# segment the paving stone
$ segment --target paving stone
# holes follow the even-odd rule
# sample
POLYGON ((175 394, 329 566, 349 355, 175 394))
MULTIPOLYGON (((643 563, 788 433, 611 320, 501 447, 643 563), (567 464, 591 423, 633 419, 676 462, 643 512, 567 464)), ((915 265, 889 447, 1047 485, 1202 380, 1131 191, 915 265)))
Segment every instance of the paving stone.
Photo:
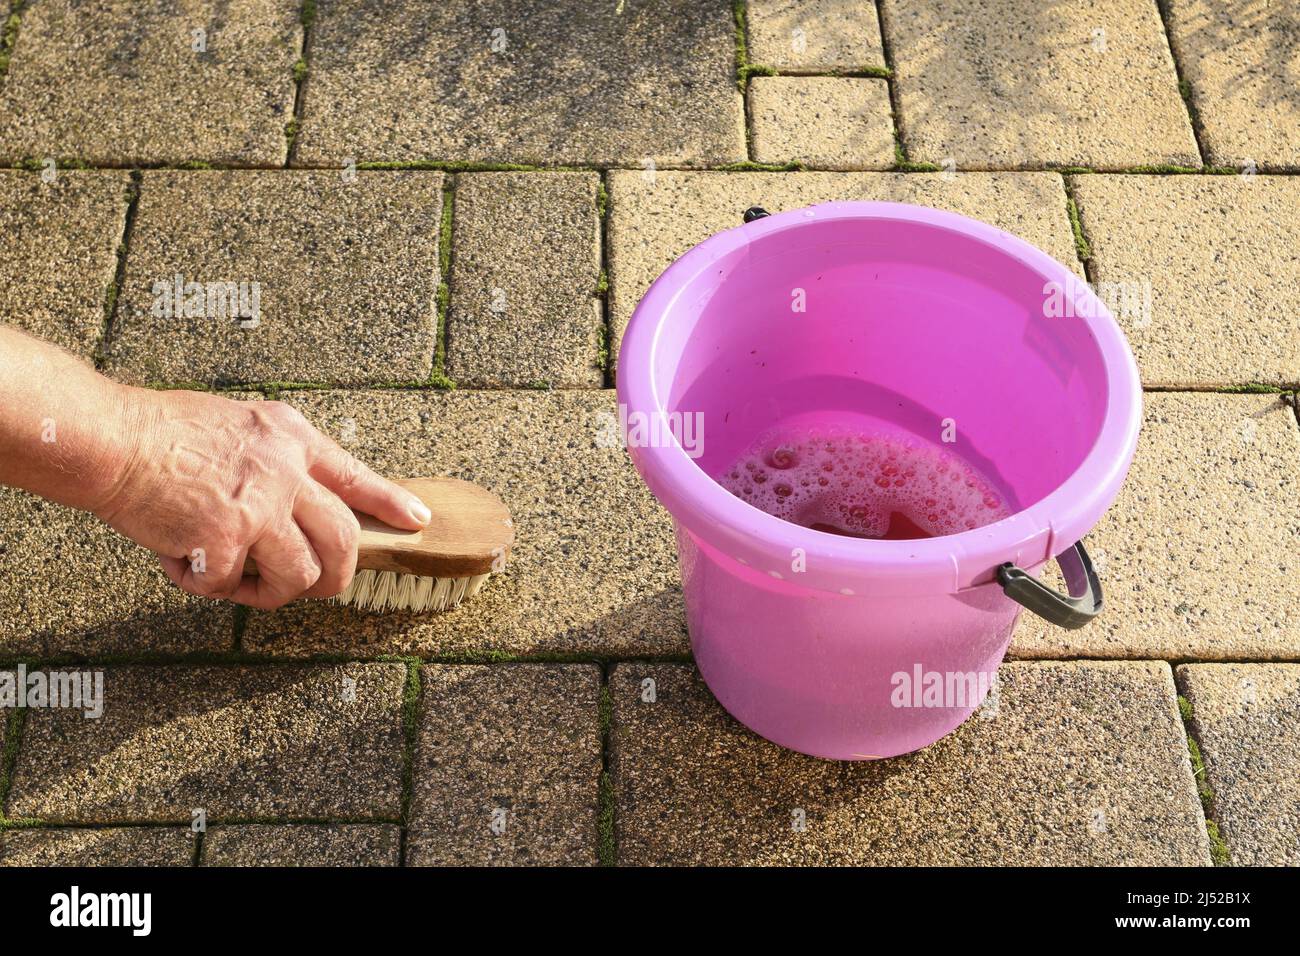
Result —
POLYGON ((1206 779, 1214 793, 1213 810, 1232 863, 1247 866, 1300 866, 1300 750, 1297 746, 1296 728, 1300 721, 1300 664, 1211 664, 1179 666, 1177 676, 1194 710, 1192 723, 1206 766, 1206 779))
POLYGON ((1300 168, 1300 84, 1300 16, 1285 4, 1253 3, 1228 4, 1206 0, 1168 0, 1171 43, 1191 91, 1202 129, 1202 140, 1211 164, 1241 166, 1250 161, 1270 167, 1300 168))
POLYGON ((400 864, 400 827, 396 825, 339 824, 319 825, 272 825, 218 826, 207 831, 202 852, 202 865, 231 867, 290 866, 336 867, 343 866, 396 866, 400 864))
POLYGON ((601 166, 652 157, 657 164, 719 164, 746 158, 743 109, 736 83, 733 10, 730 0, 671 0, 661 3, 595 4, 582 0, 520 5, 512 0, 453 0, 435 5, 408 1, 381 5, 361 0, 320 0, 311 40, 311 75, 305 86, 305 116, 296 151, 301 163, 341 163, 349 156, 364 161, 439 160, 601 166))
POLYGON ((1024 657, 1072 657, 1196 659, 1295 658, 1300 652, 1300 435, 1293 411, 1276 395, 1146 393, 1143 428, 1135 461, 1118 499, 1086 543, 1098 569, 1105 603, 1101 616, 1082 630, 1065 631, 1023 614, 1012 641, 1011 654, 1024 657))
POLYGON ((190 822, 193 809, 203 809, 209 822, 255 818, 397 819, 401 808, 405 668, 399 663, 321 666, 180 667, 128 666, 104 669, 104 713, 99 719, 88 719, 78 710, 45 708, 28 710, 5 813, 12 817, 32 817, 55 823, 136 822, 190 822))
POLYGON ((112 828, 39 829, 19 829, 0 832, 0 866, 29 867, 42 866, 187 867, 192 865, 194 851, 192 835, 186 827, 118 827, 112 828))
POLYGON ((866 67, 885 67, 885 61, 876 9, 873 3, 856 0, 750 0, 747 4, 748 56, 751 63, 788 72, 823 72, 835 70, 860 70, 866 67))
POLYGON ((187 595, 171 584, 154 554, 134 544, 89 514, 60 506, 14 488, 0 488, 0 581, 0 656, 52 657, 67 656, 82 658, 110 654, 173 653, 228 650, 233 640, 232 606, 187 595))
POLYGON ((1117 317, 1127 333, 1147 386, 1300 383, 1300 336, 1296 335, 1295 315, 1300 306, 1300 250, 1295 242, 1294 211, 1300 202, 1300 179, 1271 176, 1085 176, 1072 178, 1083 227, 1092 249, 1094 279, 1121 289, 1150 286, 1150 309, 1121 309, 1117 317))
POLYGON ((825 169, 884 168, 894 165, 894 139, 887 81, 862 78, 782 76, 753 78, 748 86, 755 161, 769 163, 796 162, 825 169))
POLYGON ((592 665, 500 665, 480 666, 426 666, 421 670, 422 698, 408 845, 409 861, 414 865, 591 865, 596 863, 598 791, 602 762, 598 706, 601 671, 592 665))
POLYGON ((819 760, 782 749, 750 733, 722 710, 690 665, 619 663, 611 674, 617 841, 620 863, 714 865, 785 864, 918 865, 1203 865, 1209 862, 1208 844, 1168 665, 1162 662, 1005 664, 1000 673, 998 706, 989 720, 981 712, 948 737, 917 753, 884 761, 855 763, 819 760), (643 703, 641 681, 655 680, 655 703, 643 703))
POLYGON ((273 613, 252 612, 244 637, 244 649, 272 655, 404 653, 424 656, 489 652, 516 654, 679 654, 688 648, 670 519, 646 491, 621 447, 600 447, 618 435, 615 398, 610 390, 561 392, 414 392, 300 392, 281 395, 351 452, 388 476, 448 475, 474 481, 500 495, 512 512, 517 537, 508 568, 461 608, 442 614, 372 613, 315 602, 300 602, 273 613))
POLYGON ((16 326, 89 358, 103 334, 105 297, 117 269, 117 250, 125 223, 129 175, 124 172, 72 172, 55 169, 53 182, 46 183, 39 175, 15 171, 0 172, 0 323, 16 326))
POLYGON ((108 352, 110 372, 130 382, 239 382, 302 381, 355 385, 429 380, 436 338, 436 300, 443 175, 435 172, 360 172, 351 181, 347 172, 323 171, 145 171, 125 276, 108 352), (202 315, 178 318, 165 314, 177 297, 171 290, 178 274, 185 283, 204 283, 208 296, 184 292, 186 309, 199 304, 202 315), (243 320, 223 313, 222 283, 242 285, 243 320), (259 314, 251 316, 255 290, 259 314))
POLYGON ((94 165, 175 164, 196 160, 225 164, 282 165, 287 153, 285 126, 292 119, 295 91, 292 68, 303 46, 298 0, 187 0, 143 3, 113 0, 88 5, 76 0, 43 0, 24 5, 16 46, 0 100, 0 113, 8 120, 0 130, 0 150, 9 161, 30 157, 74 158, 94 165))
POLYGON ((447 340, 447 372, 461 387, 527 386, 543 382, 555 386, 599 386, 604 382, 600 351, 604 319, 597 294, 601 265, 600 223, 597 208, 597 173, 495 173, 461 174, 456 182, 453 262, 447 340))
POLYGON ((1088 4, 1026 3, 1016 0, 885 0, 881 19, 892 49, 903 139, 910 160, 938 163, 953 160, 958 168, 1039 168, 1050 165, 1114 169, 1145 164, 1200 165, 1201 161, 1157 6, 1149 0, 1094 0, 1088 4))
POLYGON ((773 213, 834 200, 875 200, 905 202, 942 208, 989 222, 1034 244, 1080 273, 1066 208, 1067 201, 1060 176, 1049 173, 958 174, 797 172, 789 173, 656 172, 616 170, 609 173, 610 201, 609 238, 613 352, 616 356, 622 333, 641 295, 673 260, 715 232, 741 225, 743 210, 758 203, 773 213))

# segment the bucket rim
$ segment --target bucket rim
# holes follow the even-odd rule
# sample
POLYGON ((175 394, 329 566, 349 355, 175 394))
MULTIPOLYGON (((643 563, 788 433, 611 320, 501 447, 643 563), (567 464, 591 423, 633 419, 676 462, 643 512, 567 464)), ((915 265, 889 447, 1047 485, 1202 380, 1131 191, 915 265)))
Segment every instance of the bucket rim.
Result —
POLYGON ((816 531, 770 515, 731 494, 698 466, 671 432, 669 441, 628 449, 647 486, 678 524, 722 552, 773 578, 794 578, 804 586, 848 595, 932 593, 940 586, 951 592, 996 581, 996 567, 1009 561, 1032 570, 1068 549, 1088 532, 1115 499, 1134 455, 1141 418, 1141 386, 1136 363, 1117 321, 1082 277, 1029 242, 988 224, 957 213, 911 204, 880 201, 834 201, 772 214, 712 235, 686 252, 665 269, 638 303, 622 339, 617 372, 618 400, 628 413, 666 414, 665 399, 657 390, 653 369, 661 328, 684 290, 717 261, 775 233, 838 220, 891 220, 946 230, 985 244, 1051 281, 1059 282, 1074 306, 1072 320, 1085 322, 1099 351, 1109 397, 1095 442, 1076 469, 1043 499, 997 522, 952 535, 912 540, 857 539, 816 531), (801 549, 819 573, 789 574, 791 548, 801 549))

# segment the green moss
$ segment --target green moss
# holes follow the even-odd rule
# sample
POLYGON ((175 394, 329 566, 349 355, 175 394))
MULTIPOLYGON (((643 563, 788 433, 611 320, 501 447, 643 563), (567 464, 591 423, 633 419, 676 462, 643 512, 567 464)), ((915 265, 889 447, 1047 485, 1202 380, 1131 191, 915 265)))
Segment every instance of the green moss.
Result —
POLYGON ((407 677, 403 694, 403 718, 404 740, 401 809, 401 819, 404 825, 410 822, 410 810, 414 785, 414 758, 418 734, 419 705, 421 693, 420 667, 422 662, 416 658, 409 658, 405 661, 407 668, 407 677))
POLYGON ((27 711, 23 707, 0 712, 5 719, 0 722, 0 730, 4 731, 0 738, 0 821, 5 821, 4 808, 8 797, 22 729, 27 711))
POLYGON ((603 296, 607 294, 609 290, 609 285, 607 271, 602 268, 600 272, 596 289, 597 296, 603 296))
POLYGON ((617 855, 615 821, 615 805, 616 795, 612 777, 608 771, 602 771, 599 779, 598 792, 598 816, 597 823, 598 829, 597 856, 599 865, 611 867, 617 865, 617 855))
POLYGON ((830 75, 838 77, 892 79, 894 73, 886 66, 879 66, 872 65, 856 68, 831 70, 830 75))
POLYGON ((452 265, 452 247, 454 208, 454 184, 449 180, 443 187, 443 203, 439 228, 439 280, 436 296, 436 318, 435 351, 430 383, 439 388, 455 388, 455 384, 446 374, 446 339, 450 300, 450 277, 452 265))
POLYGON ((798 171, 804 168, 802 164, 795 162, 790 162, 782 164, 773 164, 761 163, 747 160, 715 167, 715 171, 734 172, 781 172, 798 171))
POLYGON ((1086 262, 1092 259, 1092 251, 1083 229, 1079 209, 1074 197, 1067 192, 1067 213, 1071 226, 1077 255, 1081 261, 1086 262))
POLYGON ((114 274, 105 290, 101 334, 95 346, 92 361, 97 369, 102 369, 107 359, 106 351, 113 327, 120 291, 124 282, 129 238, 133 225, 139 200, 141 177, 138 172, 133 172, 126 188, 126 210, 122 237, 117 244, 114 274))
POLYGON ((609 195, 603 178, 597 183, 596 204, 598 217, 603 221, 606 217, 608 210, 608 205, 609 195))
POLYGON ((1204 173, 1204 168, 1199 166, 1194 167, 1172 164, 1154 164, 1150 165, 1143 165, 1127 168, 1122 172, 1136 174, 1151 174, 1166 175, 1189 174, 1200 174, 1204 173))
POLYGON ((292 76, 296 84, 301 82, 307 77, 309 70, 305 58, 300 57, 294 64, 292 68, 292 76))
POLYGON ((1192 722, 1194 718, 1194 710, 1189 700, 1181 694, 1177 698, 1180 717, 1184 724, 1189 757, 1199 798, 1201 803, 1206 823, 1206 829, 1211 851, 1212 861, 1217 866, 1227 865, 1229 861, 1229 852, 1214 818, 1215 808, 1215 794, 1207 779, 1206 767, 1201 750, 1192 732, 1192 722))
POLYGON ((942 167, 936 164, 930 163, 905 161, 894 166, 894 171, 907 172, 938 172, 942 171, 942 167))
POLYGON ((21 20, 21 15, 26 5, 25 0, 15 0, 10 9, 10 13, 4 23, 3 30, 0 34, 0 77, 4 76, 7 72, 17 39, 21 20))
POLYGON ((1227 846, 1216 823, 1212 820, 1206 820, 1206 827, 1211 847, 1212 862, 1216 866, 1227 866, 1230 862, 1230 854, 1227 846))
POLYGON ((549 391, 553 389, 553 383, 547 380, 535 380, 528 383, 526 387, 533 390, 545 391, 549 391))
POLYGON ((747 20, 746 0, 733 0, 733 10, 735 45, 736 71, 736 79, 737 85, 741 92, 745 91, 748 79, 747 20))
POLYGON ((302 6, 300 12, 300 22, 304 28, 310 28, 313 24, 316 16, 317 8, 316 0, 303 0, 302 6))
MULTIPOLYGON (((215 170, 223 168, 217 165, 203 160, 193 159, 180 163, 176 168, 182 170, 190 170, 194 171, 203 170, 215 170)), ((286 126, 286 136, 288 133, 288 123, 286 126)))
POLYGON ((414 160, 410 161, 370 161, 357 164, 359 170, 375 170, 398 171, 402 170, 460 172, 519 172, 574 171, 590 172, 598 171, 591 167, 575 166, 545 166, 530 164, 499 162, 474 162, 427 160, 414 160))
POLYGON ((1258 394, 1282 394, 1284 389, 1278 386, 1261 383, 1243 383, 1240 384, 1224 386, 1221 391, 1227 393, 1258 394))
POLYGON ((300 128, 300 124, 299 120, 295 118, 286 123, 284 129, 284 133, 287 145, 292 147, 300 128))

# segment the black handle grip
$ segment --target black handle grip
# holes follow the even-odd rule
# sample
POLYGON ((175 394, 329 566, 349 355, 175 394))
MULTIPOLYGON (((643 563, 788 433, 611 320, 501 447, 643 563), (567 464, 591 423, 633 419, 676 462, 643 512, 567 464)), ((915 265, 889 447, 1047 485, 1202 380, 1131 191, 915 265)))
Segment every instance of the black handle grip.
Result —
POLYGON ((1011 563, 1000 565, 997 572, 998 579, 1008 597, 1050 622, 1067 629, 1078 629, 1092 621, 1102 610, 1103 600, 1099 581, 1081 540, 1057 557, 1069 591, 1069 595, 1063 595, 1046 586, 1022 569, 1011 563))

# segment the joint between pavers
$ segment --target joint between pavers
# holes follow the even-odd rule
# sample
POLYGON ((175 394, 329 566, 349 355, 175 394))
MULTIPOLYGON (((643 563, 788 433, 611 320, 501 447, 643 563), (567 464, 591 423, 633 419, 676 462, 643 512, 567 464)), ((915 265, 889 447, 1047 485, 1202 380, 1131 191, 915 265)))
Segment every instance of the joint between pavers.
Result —
POLYGON ((1069 176, 1062 174, 1061 179, 1066 198, 1066 211, 1070 224, 1077 258, 1084 271, 1086 279, 1091 283, 1095 283, 1093 263, 1093 251, 1084 228, 1081 211, 1076 197, 1073 184, 1069 176))
POLYGON ((449 174, 444 181, 442 193, 443 204, 441 211, 438 241, 439 282, 435 298, 435 345, 432 367, 428 383, 432 387, 445 390, 456 389, 456 383, 446 374, 446 363, 451 293, 451 274, 453 263, 454 208, 456 177, 449 174))
POLYGON ((283 168, 290 168, 296 156, 301 131, 304 120, 306 85, 310 72, 310 47, 312 28, 316 13, 316 0, 303 0, 299 13, 299 21, 302 31, 302 38, 298 58, 291 69, 291 73, 294 83, 294 98, 291 118, 285 127, 286 147, 283 168))
POLYGON ((609 232, 610 194, 608 187, 608 173, 600 172, 597 186, 596 201, 597 227, 599 231, 599 274, 596 291, 600 303, 602 320, 599 332, 597 361, 602 374, 602 387, 611 388, 615 385, 614 358, 612 354, 613 322, 609 291, 609 267, 610 263, 609 232))
POLYGON ((6 815, 5 808, 11 788, 16 761, 26 714, 26 708, 15 708, 5 715, 3 734, 0 738, 0 828, 10 823, 6 815))
POLYGON ((910 161, 904 141, 901 103, 897 87, 897 74, 887 27, 887 21, 882 0, 874 0, 880 33, 882 54, 885 64, 882 76, 886 81, 890 104, 891 120, 893 135, 895 160, 893 171, 904 172, 939 172, 940 167, 930 163, 918 163, 910 161))
POLYGON ((601 682, 598 701, 598 715, 601 750, 601 769, 597 786, 597 860, 599 866, 617 866, 616 819, 616 794, 612 774, 612 741, 613 707, 609 681, 610 664, 606 663, 601 666, 601 682))
POLYGON ((1207 165, 1207 151, 1204 145, 1204 130, 1192 94, 1190 82, 1185 76, 1177 50, 1176 42, 1170 25, 1171 19, 1167 0, 1157 0, 1156 4, 1177 80, 1180 97, 1184 103, 1197 151, 1203 166, 1207 165))
POLYGON ((0 81, 6 76, 16 43, 21 24, 21 17, 27 5, 27 0, 14 0, 9 4, 8 13, 0 37, 0 81))
POLYGON ((418 740, 421 687, 420 669, 424 662, 409 658, 406 662, 407 672, 403 695, 403 755, 400 811, 399 866, 407 866, 408 838, 414 789, 415 755, 418 740))
POLYGON ((127 186, 127 204, 123 220, 123 228, 116 251, 114 274, 105 293, 103 322, 99 339, 93 351, 93 362, 96 368, 102 370, 106 362, 114 329, 117 306, 124 283, 131 239, 140 199, 142 176, 138 170, 133 170, 127 186))
POLYGON ((1191 701, 1180 691, 1177 695, 1178 711, 1185 733, 1189 757, 1195 786, 1202 806, 1207 835, 1210 845, 1212 861, 1216 867, 1230 864, 1230 853, 1215 817, 1214 792, 1207 776, 1207 770, 1199 743, 1199 733, 1191 701))

